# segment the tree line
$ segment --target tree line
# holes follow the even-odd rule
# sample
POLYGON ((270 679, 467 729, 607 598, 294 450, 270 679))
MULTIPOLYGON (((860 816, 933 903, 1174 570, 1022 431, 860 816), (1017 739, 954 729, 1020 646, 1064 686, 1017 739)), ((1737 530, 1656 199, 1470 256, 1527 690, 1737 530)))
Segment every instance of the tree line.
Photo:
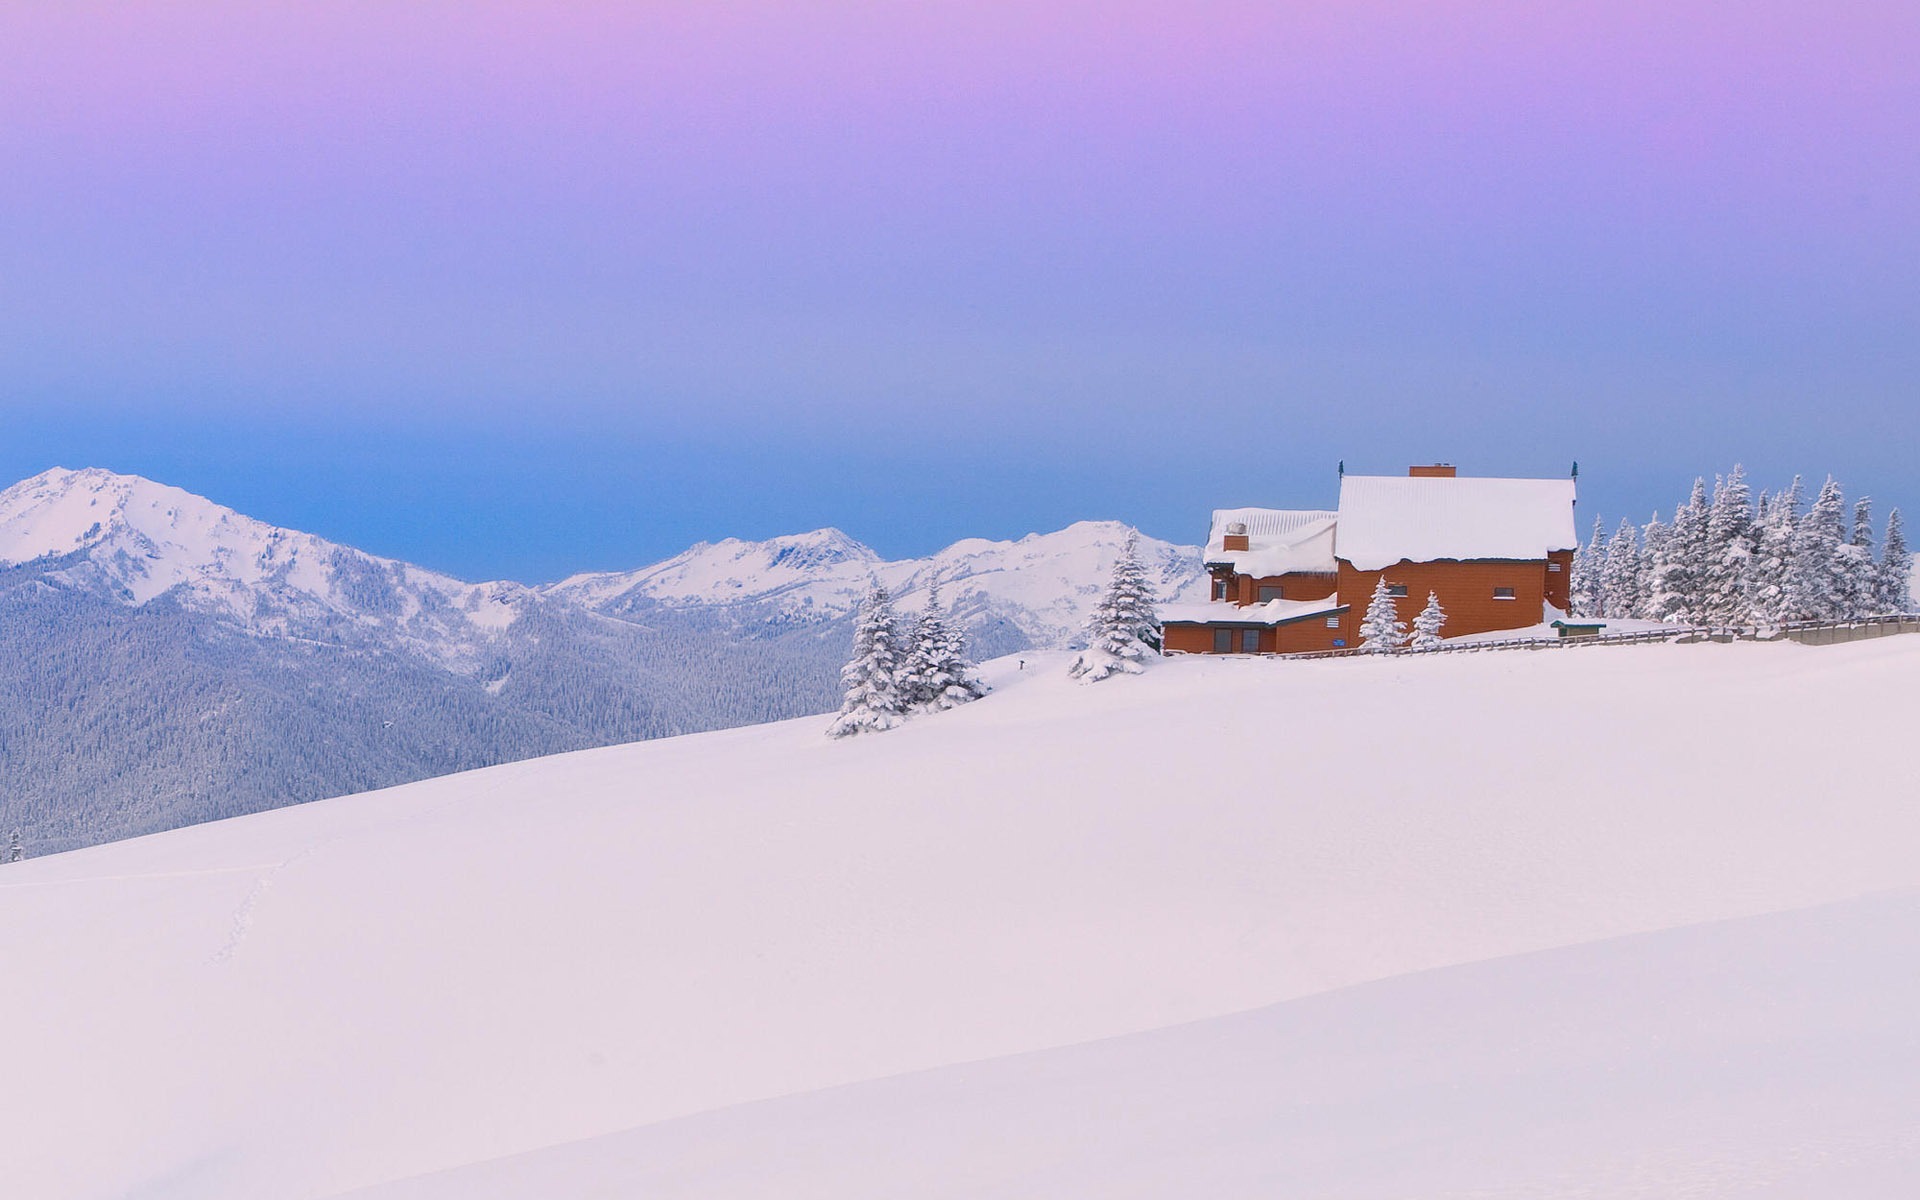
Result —
POLYGON ((1840 485, 1829 476, 1809 507, 1800 477, 1780 492, 1753 494, 1742 467, 1736 465, 1728 475, 1716 478, 1710 494, 1703 477, 1667 523, 1657 511, 1643 527, 1624 520, 1609 536, 1601 519, 1576 555, 1571 583, 1572 614, 1590 618, 1659 620, 1679 623, 1772 626, 1796 621, 1845 620, 1910 611, 1912 560, 1898 508, 1888 514, 1883 538, 1875 538, 1871 499, 1862 497, 1849 506, 1840 485))

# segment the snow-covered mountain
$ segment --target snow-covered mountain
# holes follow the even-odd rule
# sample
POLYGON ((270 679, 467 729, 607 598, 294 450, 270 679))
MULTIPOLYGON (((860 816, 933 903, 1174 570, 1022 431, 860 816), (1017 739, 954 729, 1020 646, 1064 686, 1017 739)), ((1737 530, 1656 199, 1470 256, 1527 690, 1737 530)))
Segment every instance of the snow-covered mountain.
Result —
POLYGON ((1920 636, 1825 647, 1753 643, 1315 662, 1183 658, 1092 688, 1067 680, 1062 654, 990 665, 986 700, 879 735, 831 742, 816 718, 541 759, 0 867, 0 1029, 10 1030, 0 1102, 5 1195, 47 1200, 416 1200, 980 1196, 1426 1198, 1907 1197, 1915 1177, 1920 986, 1920 828, 1909 733, 1920 719, 1920 636), (1756 714, 1790 714, 1792 736, 1754 737, 1756 714))
MULTIPOLYGON (((1080 631, 1130 530, 1118 522, 1084 521, 1055 532, 1030 534, 1016 541, 963 540, 925 558, 889 562, 836 528, 757 542, 734 540, 700 544, 666 561, 629 572, 577 575, 543 590, 545 595, 566 599, 611 616, 626 618, 664 608, 699 608, 730 615, 745 629, 786 627, 796 622, 839 620, 853 612, 873 578, 885 584, 908 612, 923 606, 929 586, 938 581, 944 603, 978 634, 1002 625, 1015 631, 1020 643, 1002 649, 1064 648, 1080 631)), ((1142 537, 1137 549, 1164 600, 1204 599, 1205 575, 1197 549, 1142 537)))
POLYGON ((522 612, 534 594, 514 583, 473 584, 330 542, 310 534, 272 526, 175 487, 99 469, 53 469, 0 492, 0 567, 33 564, 46 577, 139 606, 164 596, 257 635, 315 639, 363 638, 411 650, 459 671, 478 667, 486 645, 522 612))
MULTIPOLYGON (((1067 644, 1079 632, 1127 531, 1115 523, 1090 522, 1012 542, 964 541, 926 559, 892 563, 835 529, 758 542, 720 541, 630 573, 583 576, 537 590, 514 582, 472 583, 256 520, 175 487, 101 470, 52 470, 0 492, 0 772, 0 828, 20 828, 36 853, 561 750, 779 719, 834 706, 854 608, 872 576, 886 580, 915 609, 935 575, 981 657, 1067 644)), ((1201 575, 1197 550, 1146 540, 1141 546, 1169 598, 1192 593, 1201 575)))

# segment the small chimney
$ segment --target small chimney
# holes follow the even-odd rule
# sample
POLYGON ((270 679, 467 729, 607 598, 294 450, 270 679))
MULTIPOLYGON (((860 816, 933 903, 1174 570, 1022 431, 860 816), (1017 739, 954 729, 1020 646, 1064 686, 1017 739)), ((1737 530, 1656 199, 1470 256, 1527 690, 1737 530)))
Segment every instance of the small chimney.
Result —
POLYGON ((1451 478, 1457 476, 1456 468, 1451 464, 1434 464, 1432 465, 1416 465, 1409 468, 1409 477, 1434 478, 1451 478))
POLYGON ((1227 525, 1223 537, 1223 551, 1246 551, 1250 548, 1247 524, 1243 522, 1232 522, 1227 525))

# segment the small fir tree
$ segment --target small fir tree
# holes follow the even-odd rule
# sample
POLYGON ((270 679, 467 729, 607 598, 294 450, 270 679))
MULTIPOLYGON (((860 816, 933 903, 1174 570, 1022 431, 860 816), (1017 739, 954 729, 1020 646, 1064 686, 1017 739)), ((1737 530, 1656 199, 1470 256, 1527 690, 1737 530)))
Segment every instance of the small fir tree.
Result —
POLYGON ((938 578, 929 584, 927 605, 915 622, 906 664, 901 676, 903 697, 908 708, 915 711, 942 711, 981 698, 987 689, 975 676, 965 653, 964 635, 949 620, 941 605, 938 578))
POLYGON ((1676 511, 1673 524, 1662 544, 1654 569, 1652 608, 1655 619, 1685 623, 1698 622, 1703 614, 1706 584, 1702 569, 1709 556, 1709 509, 1704 479, 1696 479, 1689 502, 1676 511))
POLYGON ((10 833, 6 855, 6 862, 13 863, 21 861, 24 856, 24 848, 20 831, 16 829, 10 833))
POLYGON ((899 676, 902 665, 895 615, 889 592, 876 581, 869 589, 857 623, 852 657, 843 669, 842 680, 846 690, 842 708, 827 729, 828 735, 836 738, 894 728, 903 718, 906 706, 899 676))
POLYGON ((1383 575, 1377 581, 1360 629, 1361 650, 1371 653, 1391 653, 1400 649, 1406 640, 1405 623, 1399 619, 1397 604, 1383 575))
POLYGON ((1088 646, 1070 663, 1069 675, 1085 682, 1097 682, 1117 673, 1138 674, 1160 653, 1161 633, 1153 596, 1144 565, 1138 560, 1137 533, 1130 531, 1115 565, 1107 590, 1088 622, 1088 646))
POLYGON ((1913 559, 1905 538, 1901 514, 1897 508, 1888 513, 1885 539, 1880 565, 1879 609, 1884 613, 1906 613, 1912 611, 1913 603, 1911 594, 1913 559))
POLYGON ((1410 649, 1417 651, 1430 650, 1438 647, 1443 643, 1442 629, 1445 623, 1446 615, 1435 592, 1430 592, 1428 601, 1413 622, 1411 636, 1408 643, 1410 649))
POLYGON ((1635 616, 1645 619, 1658 619, 1656 598, 1658 573, 1671 535, 1671 527, 1662 522, 1657 510, 1642 530, 1642 548, 1639 558, 1639 575, 1635 590, 1638 600, 1635 616))
POLYGON ((1837 617, 1852 619, 1871 615, 1879 609, 1880 576, 1879 566, 1874 557, 1870 497, 1861 497, 1854 505, 1850 538, 1836 550, 1835 584, 1837 617))

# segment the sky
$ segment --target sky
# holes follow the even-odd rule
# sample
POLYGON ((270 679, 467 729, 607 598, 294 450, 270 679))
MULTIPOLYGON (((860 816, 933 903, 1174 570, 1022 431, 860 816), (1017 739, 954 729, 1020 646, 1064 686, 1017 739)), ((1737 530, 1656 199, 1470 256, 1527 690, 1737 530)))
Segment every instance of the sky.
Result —
POLYGON ((262 518, 473 578, 541 579, 648 563, 697 541, 838 526, 892 557, 924 553, 963 536, 1014 537, 1088 518, 1123 519, 1158 537, 1197 542, 1215 506, 1330 506, 1337 463, 1370 474, 1448 460, 1467 473, 1560 476, 1580 462, 1584 519, 1646 514, 1739 460, 1760 486, 1829 473, 1886 503, 1920 507, 1920 7, 1909 3, 1376 2, 649 2, 46 3, 0 0, 0 477, 95 464, 171 482, 262 518))

